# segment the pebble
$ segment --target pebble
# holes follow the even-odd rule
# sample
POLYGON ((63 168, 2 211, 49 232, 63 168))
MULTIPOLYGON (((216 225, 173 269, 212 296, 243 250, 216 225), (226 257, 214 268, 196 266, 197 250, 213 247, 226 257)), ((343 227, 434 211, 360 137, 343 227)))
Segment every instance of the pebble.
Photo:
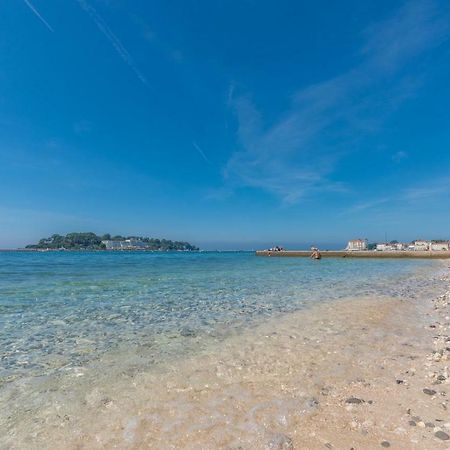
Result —
POLYGON ((346 401, 346 403, 353 404, 360 404, 364 403, 364 400, 354 397, 349 397, 346 401))
POLYGON ((180 335, 184 337, 196 337, 196 333, 194 330, 187 327, 183 327, 180 331, 180 335))
POLYGON ((418 426, 422 428, 425 428, 425 423, 422 421, 421 421, 417 423, 417 427, 418 426))
POLYGON ((424 387, 423 391, 425 394, 430 395, 435 395, 436 393, 436 391, 431 389, 425 388, 424 387))
POLYGON ((390 447, 390 443, 387 441, 382 441, 381 444, 382 447, 386 448, 390 447))
POLYGON ((411 421, 408 422, 410 426, 416 426, 416 422, 411 420, 411 421))
POLYGON ((446 433, 442 431, 438 431, 435 433, 435 437, 442 440, 449 440, 450 438, 450 436, 446 433))

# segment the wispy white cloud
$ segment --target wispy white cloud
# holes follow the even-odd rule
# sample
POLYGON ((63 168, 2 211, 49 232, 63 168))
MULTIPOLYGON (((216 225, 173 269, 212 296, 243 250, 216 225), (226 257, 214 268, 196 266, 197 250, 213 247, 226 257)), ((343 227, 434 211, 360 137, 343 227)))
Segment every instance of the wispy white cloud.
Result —
POLYGON ((120 57, 131 69, 143 84, 147 85, 147 80, 135 63, 131 55, 119 39, 113 32, 96 10, 96 9, 89 4, 86 0, 77 0, 80 6, 90 17, 96 25, 97 27, 111 44, 120 57))
POLYGON ((29 0, 24 0, 24 2, 28 7, 35 15, 46 27, 49 31, 54 32, 53 28, 49 25, 49 24, 40 13, 29 0))
POLYGON ((351 214, 369 210, 372 210, 382 205, 384 205, 392 200, 390 197, 384 197, 380 198, 372 199, 357 203, 345 211, 346 214, 351 214))
POLYGON ((398 163, 407 158, 408 158, 408 153, 404 151, 398 151, 392 155, 392 160, 397 163, 398 163))
POLYGON ((429 1, 410 1, 385 21, 375 24, 365 31, 360 53, 360 61, 345 72, 325 81, 308 86, 295 93, 290 106, 276 122, 264 127, 262 114, 255 106, 250 96, 228 97, 237 118, 240 148, 233 153, 224 171, 227 182, 235 186, 248 186, 263 189, 276 195, 286 202, 294 202, 305 196, 318 191, 346 190, 344 185, 331 179, 337 162, 350 151, 358 137, 378 130, 385 118, 417 91, 418 81, 412 77, 403 77, 401 69, 421 53, 437 45, 448 35, 450 21, 444 20, 436 5, 429 1))
POLYGON ((428 49, 431 43, 435 45, 446 39, 448 32, 448 17, 437 2, 430 0, 406 1, 401 8, 389 18, 383 22, 374 24, 366 30, 365 35, 367 40, 361 51, 368 58, 368 62, 372 68, 379 71, 394 70, 406 63, 420 53, 428 49))
POLYGON ((436 178, 425 184, 420 185, 413 187, 408 188, 403 192, 402 196, 405 200, 409 201, 413 201, 425 199, 430 198, 437 198, 443 196, 443 195, 448 196, 450 195, 450 177, 445 177, 436 178))
POLYGON ((174 63, 179 64, 183 63, 185 60, 183 53, 180 49, 173 48, 166 42, 160 39, 160 37, 148 23, 144 20, 142 16, 134 13, 130 13, 129 17, 135 26, 138 32, 145 42, 149 44, 154 49, 161 53, 164 57, 174 63))
POLYGON ((206 162, 209 164, 211 164, 211 162, 206 155, 199 145, 195 142, 193 142, 193 146, 198 152, 205 161, 206 162))
POLYGON ((373 213, 383 211, 387 213, 395 212, 397 218, 399 213, 403 213, 412 209, 428 209, 431 205, 434 209, 437 201, 441 203, 443 199, 447 200, 450 196, 450 177, 445 176, 441 177, 434 177, 415 185, 396 191, 384 196, 369 198, 361 202, 357 202, 352 206, 342 211, 342 215, 352 214, 369 211, 373 213))

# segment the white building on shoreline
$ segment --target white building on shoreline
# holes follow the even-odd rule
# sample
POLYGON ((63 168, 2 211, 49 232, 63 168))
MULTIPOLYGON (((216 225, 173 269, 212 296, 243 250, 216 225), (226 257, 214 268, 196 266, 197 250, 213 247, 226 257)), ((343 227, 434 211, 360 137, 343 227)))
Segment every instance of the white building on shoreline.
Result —
POLYGON ((349 241, 348 240, 348 244, 346 248, 347 251, 363 251, 368 250, 368 240, 366 239, 354 239, 349 241))
POLYGON ((436 242, 431 242, 430 250, 433 251, 449 251, 450 249, 450 242, 446 241, 434 241, 436 242))
POLYGON ((403 251, 408 249, 408 244, 404 243, 394 242, 390 242, 392 243, 380 243, 376 244, 376 250, 379 251, 403 251))
POLYGON ((135 239, 127 239, 125 240, 103 240, 102 242, 105 246, 107 250, 133 250, 144 249, 148 247, 148 244, 142 241, 135 239))
POLYGON ((423 240, 418 240, 414 241, 414 251, 426 251, 430 250, 431 246, 431 241, 423 240))
POLYGON ((420 240, 416 240, 410 244, 394 242, 388 243, 376 243, 376 251, 450 251, 450 241, 442 241, 420 240))

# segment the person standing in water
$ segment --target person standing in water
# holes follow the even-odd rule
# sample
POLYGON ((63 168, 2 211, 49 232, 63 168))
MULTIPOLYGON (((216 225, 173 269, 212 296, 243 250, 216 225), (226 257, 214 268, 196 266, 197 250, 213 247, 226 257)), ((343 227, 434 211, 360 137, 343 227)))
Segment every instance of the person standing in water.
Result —
POLYGON ((321 255, 318 249, 319 248, 313 248, 312 250, 311 259, 315 259, 317 260, 321 259, 321 255))

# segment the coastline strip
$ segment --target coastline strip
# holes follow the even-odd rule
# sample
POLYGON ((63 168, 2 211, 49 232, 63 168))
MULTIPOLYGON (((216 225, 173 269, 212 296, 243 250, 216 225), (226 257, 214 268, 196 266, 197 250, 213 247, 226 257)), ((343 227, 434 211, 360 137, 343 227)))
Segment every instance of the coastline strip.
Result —
MULTIPOLYGON (((320 252, 322 257, 343 258, 374 258, 381 259, 385 258, 408 259, 450 259, 450 251, 334 251, 326 250, 320 252)), ((279 251, 259 250, 255 252, 257 256, 276 257, 310 257, 312 251, 308 250, 288 250, 279 251)))

